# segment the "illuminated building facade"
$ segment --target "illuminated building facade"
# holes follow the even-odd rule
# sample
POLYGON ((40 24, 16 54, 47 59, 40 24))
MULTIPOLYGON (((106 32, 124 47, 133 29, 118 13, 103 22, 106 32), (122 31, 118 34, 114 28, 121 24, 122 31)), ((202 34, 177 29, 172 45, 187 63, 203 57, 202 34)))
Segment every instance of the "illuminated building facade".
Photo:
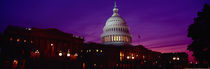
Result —
POLYGON ((130 44, 132 41, 132 37, 129 31, 129 27, 126 25, 126 21, 118 14, 118 9, 115 1, 115 5, 113 10, 113 14, 106 22, 106 24, 103 29, 103 34, 101 35, 102 43, 107 44, 117 45, 121 45, 130 44))
MULTIPOLYGON (((89 43, 85 43, 83 50, 81 51, 83 59, 83 63, 85 67, 82 69, 141 69, 146 64, 151 64, 158 65, 156 64, 160 63, 160 57, 161 53, 160 52, 156 52, 149 50, 145 48, 141 45, 134 46, 130 45, 130 46, 125 45, 123 46, 109 45, 105 44, 89 43)), ((151 68, 146 68, 149 69, 151 68)))

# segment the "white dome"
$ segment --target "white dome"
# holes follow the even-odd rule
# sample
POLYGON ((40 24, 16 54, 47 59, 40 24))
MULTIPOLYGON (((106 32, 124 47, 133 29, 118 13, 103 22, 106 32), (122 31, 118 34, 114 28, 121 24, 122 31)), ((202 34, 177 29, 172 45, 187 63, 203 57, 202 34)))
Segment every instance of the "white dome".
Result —
POLYGON ((131 34, 129 33, 129 29, 127 25, 126 26, 126 22, 118 13, 118 7, 117 9, 116 5, 115 3, 115 8, 113 10, 113 14, 106 22, 106 24, 103 29, 103 34, 101 35, 102 41, 104 44, 112 44, 117 45, 115 44, 119 45, 130 44, 132 40, 131 34))

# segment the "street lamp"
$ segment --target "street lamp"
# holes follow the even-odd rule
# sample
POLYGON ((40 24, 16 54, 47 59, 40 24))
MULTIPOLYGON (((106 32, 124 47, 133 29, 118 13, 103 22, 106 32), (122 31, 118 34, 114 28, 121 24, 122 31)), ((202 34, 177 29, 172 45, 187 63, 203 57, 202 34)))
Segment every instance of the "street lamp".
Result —
POLYGON ((177 57, 177 60, 179 60, 179 57, 177 57))
POLYGON ((59 54, 59 56, 62 56, 63 55, 61 51, 59 54))
POLYGON ((176 57, 173 57, 173 60, 176 60, 176 57))
POLYGON ((70 53, 67 53, 67 57, 70 57, 70 53))
POLYGON ((180 60, 180 58, 178 57, 173 57, 173 60, 180 60))
POLYGON ((132 59, 134 59, 134 56, 132 56, 132 59))
POLYGON ((130 59, 129 55, 128 57, 127 55, 127 59, 130 59))

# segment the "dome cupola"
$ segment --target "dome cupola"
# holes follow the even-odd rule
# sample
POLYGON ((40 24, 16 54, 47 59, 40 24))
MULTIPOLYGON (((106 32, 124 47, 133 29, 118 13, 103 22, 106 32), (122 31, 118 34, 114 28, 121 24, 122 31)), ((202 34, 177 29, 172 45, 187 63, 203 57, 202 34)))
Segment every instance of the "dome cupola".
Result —
POLYGON ((132 38, 130 32, 129 33, 129 28, 126 24, 126 22, 118 13, 119 9, 117 8, 116 1, 115 2, 115 3, 113 11, 113 15, 107 20, 105 25, 103 29, 103 34, 101 35, 102 43, 106 44, 121 45, 130 44, 132 42, 132 38))

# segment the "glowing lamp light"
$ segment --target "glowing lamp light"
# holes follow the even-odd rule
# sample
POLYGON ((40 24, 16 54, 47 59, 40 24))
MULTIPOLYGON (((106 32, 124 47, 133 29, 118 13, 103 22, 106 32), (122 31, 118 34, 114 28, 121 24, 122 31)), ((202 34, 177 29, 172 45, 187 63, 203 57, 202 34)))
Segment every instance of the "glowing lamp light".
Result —
POLYGON ((24 28, 27 30, 32 30, 32 28, 24 28))
POLYGON ((20 39, 18 37, 17 42, 20 42, 20 39))
POLYGON ((38 54, 39 52, 39 50, 36 50, 35 53, 38 54))
POLYGON ((77 52, 76 54, 75 52, 74 56, 78 56, 77 52))
POLYGON ((60 52, 59 55, 60 56, 64 55, 60 52))
POLYGON ((143 56, 142 56, 144 60, 145 58, 144 54, 143 56))
POLYGON ((134 56, 132 56, 132 59, 134 59, 134 56))
POLYGON ((177 61, 178 60, 181 58, 177 57, 177 61))
POLYGON ((118 66, 118 64, 115 65, 118 66))
POLYGON ((173 57, 173 60, 176 60, 176 57, 173 57))
POLYGON ((18 64, 18 60, 14 59, 16 60, 13 60, 14 65, 15 64, 18 64))
POLYGON ((192 64, 192 62, 189 63, 192 64))
POLYGON ((53 46, 53 43, 49 44, 52 46, 53 46))
POLYGON ((127 59, 130 59, 129 55, 128 57, 127 55, 127 59))
POLYGON ((67 57, 70 57, 70 53, 67 53, 67 57))

